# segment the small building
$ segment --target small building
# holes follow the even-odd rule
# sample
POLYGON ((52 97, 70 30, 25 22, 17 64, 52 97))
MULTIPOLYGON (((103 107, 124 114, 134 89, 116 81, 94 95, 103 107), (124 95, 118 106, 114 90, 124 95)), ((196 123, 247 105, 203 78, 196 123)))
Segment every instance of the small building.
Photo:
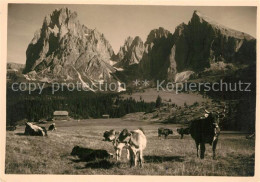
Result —
POLYGON ((53 115, 53 119, 56 120, 68 120, 68 111, 54 111, 53 115))
POLYGON ((105 119, 109 119, 110 116, 108 114, 104 114, 101 116, 105 119))

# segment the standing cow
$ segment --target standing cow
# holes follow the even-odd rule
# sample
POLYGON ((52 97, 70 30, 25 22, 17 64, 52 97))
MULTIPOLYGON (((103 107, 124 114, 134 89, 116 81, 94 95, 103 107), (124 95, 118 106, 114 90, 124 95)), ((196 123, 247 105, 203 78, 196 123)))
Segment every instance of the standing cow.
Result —
POLYGON ((204 158, 205 148, 205 144, 207 143, 211 145, 212 145, 213 155, 213 160, 215 157, 215 152, 218 140, 218 137, 220 133, 219 122, 220 115, 219 113, 215 113, 218 115, 214 115, 212 112, 208 112, 207 110, 205 110, 206 114, 205 113, 205 118, 202 118, 191 121, 190 127, 190 131, 191 137, 195 140, 197 151, 197 157, 199 157, 198 151, 200 146, 200 158, 202 159, 204 158))
POLYGON ((166 138, 167 138, 169 134, 173 134, 173 131, 170 129, 160 127, 159 129, 158 127, 158 138, 162 136, 163 134, 166 140, 166 138))
POLYGON ((190 128, 178 128, 177 130, 177 134, 178 132, 181 136, 181 138, 182 140, 184 135, 189 135, 190 133, 190 128))
MULTIPOLYGON (((126 129, 124 129, 119 135, 118 139, 117 140, 117 145, 122 145, 122 144, 127 146, 130 152, 130 166, 136 166, 138 161, 141 168, 143 165, 143 160, 144 162, 143 155, 143 150, 146 148, 147 140, 143 130, 142 129, 132 130, 134 131, 129 131, 126 129)), ((116 153, 118 153, 117 150, 116 153)))

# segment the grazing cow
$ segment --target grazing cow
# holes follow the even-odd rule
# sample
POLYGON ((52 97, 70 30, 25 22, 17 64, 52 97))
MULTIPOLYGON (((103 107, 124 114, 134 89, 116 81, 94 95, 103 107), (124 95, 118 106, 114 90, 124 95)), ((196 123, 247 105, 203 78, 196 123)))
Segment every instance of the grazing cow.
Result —
POLYGON ((139 160, 139 164, 142 168, 144 159, 143 158, 143 151, 146 147, 147 142, 146 137, 142 129, 139 129, 131 131, 130 132, 126 129, 124 129, 119 135, 118 140, 117 139, 118 143, 117 145, 119 145, 122 143, 127 146, 130 152, 130 166, 136 166, 137 164, 137 160, 139 160))
POLYGON ((189 135, 190 133, 190 128, 178 128, 177 130, 177 134, 178 132, 181 136, 181 138, 182 140, 184 135, 189 135))
POLYGON ((47 131, 45 127, 40 127, 31 123, 27 122, 26 123, 25 131, 24 133, 25 135, 38 136, 47 136, 47 131))
POLYGON ((109 131, 107 130, 105 131, 103 135, 104 138, 103 141, 109 141, 110 142, 115 140, 116 139, 116 135, 117 135, 120 133, 118 132, 113 129, 109 131))
POLYGON ((158 137, 162 137, 160 136, 163 135, 165 136, 165 140, 167 138, 169 134, 173 134, 173 131, 170 129, 160 127, 159 129, 158 127, 158 137))
POLYGON ((218 137, 220 133, 220 129, 218 125, 219 123, 219 113, 217 117, 217 119, 215 115, 214 114, 205 110, 206 112, 205 118, 202 118, 191 121, 190 126, 190 133, 192 137, 195 141, 197 150, 197 157, 199 156, 198 151, 200 146, 200 158, 202 159, 204 158, 205 148, 205 144, 207 143, 211 145, 212 145, 213 155, 213 160, 215 157, 215 152, 218 140, 218 137))
POLYGON ((98 149, 96 150, 88 148, 84 148, 79 146, 75 146, 72 150, 71 155, 73 156, 77 156, 81 159, 79 160, 90 161, 91 161, 99 159, 107 159, 112 157, 114 155, 110 153, 105 150, 98 149))
POLYGON ((53 123, 49 126, 48 130, 51 131, 53 131, 57 129, 55 126, 55 123, 53 123))

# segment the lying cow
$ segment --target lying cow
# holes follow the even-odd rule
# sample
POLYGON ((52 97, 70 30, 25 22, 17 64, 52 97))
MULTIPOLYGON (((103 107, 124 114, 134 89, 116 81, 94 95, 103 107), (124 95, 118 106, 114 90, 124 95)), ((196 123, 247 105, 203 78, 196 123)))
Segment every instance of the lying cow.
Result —
POLYGON ((177 130, 177 134, 178 132, 181 136, 181 138, 182 140, 184 135, 189 135, 190 133, 190 128, 178 128, 177 130))
POLYGON ((40 127, 29 122, 26 122, 25 132, 24 133, 25 135, 38 136, 47 136, 47 131, 45 127, 40 127))
POLYGON ((53 123, 49 126, 48 130, 51 131, 55 131, 56 130, 55 123, 53 123))
MULTIPOLYGON (((119 136, 117 140, 117 146, 121 145, 125 145, 128 147, 130 154, 130 166, 136 166, 137 164, 137 159, 139 162, 139 164, 142 168, 144 159, 143 158, 143 151, 146 147, 147 142, 146 137, 142 129, 132 130, 134 131, 129 131, 126 129, 124 129, 119 135, 119 136)), ((118 151, 116 151, 116 154, 118 154, 118 151)), ((117 147, 116 150, 118 150, 117 147)))
POLYGON ((120 133, 118 132, 113 129, 112 130, 108 130, 110 131, 106 130, 103 135, 104 139, 104 141, 109 141, 110 142, 115 140, 116 139, 116 135, 117 135, 120 133))
POLYGON ((77 156, 81 159, 79 160, 89 161, 93 161, 99 159, 107 159, 112 157, 114 155, 110 153, 105 150, 98 149, 96 150, 88 148, 84 148, 79 146, 75 146, 72 151, 70 155, 77 156))
POLYGON ((173 131, 170 129, 164 128, 160 127, 162 128, 158 128, 158 138, 162 136, 160 135, 164 135, 165 139, 167 138, 169 134, 173 134, 173 131))
POLYGON ((212 145, 213 155, 213 160, 215 157, 215 152, 218 140, 218 137, 220 133, 220 129, 218 125, 219 123, 218 116, 214 116, 214 114, 205 110, 206 112, 205 118, 193 120, 190 125, 190 131, 191 137, 195 140, 197 151, 197 157, 199 156, 198 151, 200 145, 200 158, 202 159, 204 158, 205 148, 205 144, 207 143, 211 145, 212 145))

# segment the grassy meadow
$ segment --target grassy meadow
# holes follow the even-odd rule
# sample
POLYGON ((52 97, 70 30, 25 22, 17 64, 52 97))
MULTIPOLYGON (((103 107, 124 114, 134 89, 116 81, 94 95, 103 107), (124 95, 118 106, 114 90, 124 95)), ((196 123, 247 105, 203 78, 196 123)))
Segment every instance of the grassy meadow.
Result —
POLYGON ((216 160, 212 159, 211 145, 206 145, 206 153, 204 161, 196 157, 196 150, 195 143, 190 136, 185 135, 183 140, 177 134, 176 129, 180 125, 169 124, 169 125, 158 123, 151 123, 147 121, 128 121, 121 119, 88 119, 90 120, 72 121, 56 121, 57 130, 52 132, 48 132, 48 137, 30 136, 23 136, 25 126, 18 126, 17 130, 13 131, 7 131, 6 136, 6 153, 5 172, 8 174, 67 174, 112 175, 170 175, 215 176, 254 176, 255 141, 245 139, 245 134, 221 134, 217 148, 217 155, 216 160), (97 149, 104 149, 114 154, 112 143, 102 141, 104 131, 110 129, 122 130, 123 128, 134 129, 142 126, 147 137, 147 147, 144 151, 144 155, 145 163, 143 168, 137 167, 129 168, 129 164, 126 159, 126 152, 124 148, 122 155, 122 161, 118 162, 113 158, 105 160, 98 160, 87 162, 78 159, 70 154, 74 146, 78 145, 82 147, 97 149), (157 135, 157 129, 162 126, 173 129, 174 134, 169 136, 168 139, 159 139, 157 135))

